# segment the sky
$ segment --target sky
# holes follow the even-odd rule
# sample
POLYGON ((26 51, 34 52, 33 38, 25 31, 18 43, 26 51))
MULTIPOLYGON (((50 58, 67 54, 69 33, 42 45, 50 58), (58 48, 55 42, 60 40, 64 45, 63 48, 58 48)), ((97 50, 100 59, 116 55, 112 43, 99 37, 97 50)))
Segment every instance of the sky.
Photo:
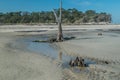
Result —
MULTIPOLYGON (((75 8, 81 11, 85 12, 87 10, 95 10, 97 12, 104 12, 108 13, 112 15, 112 22, 118 24, 120 24, 120 0, 62 0, 63 4, 63 8, 67 9, 71 8, 75 8)), ((59 4, 60 0, 0 0, 0 12, 9 12, 24 11, 34 12, 41 11, 50 11, 54 9, 59 8, 59 4)))

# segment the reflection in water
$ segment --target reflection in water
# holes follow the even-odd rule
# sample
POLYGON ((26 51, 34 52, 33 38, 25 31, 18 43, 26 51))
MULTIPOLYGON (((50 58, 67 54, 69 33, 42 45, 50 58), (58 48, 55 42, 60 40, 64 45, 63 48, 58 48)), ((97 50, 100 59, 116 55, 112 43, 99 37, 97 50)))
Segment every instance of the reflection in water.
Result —
MULTIPOLYGON (((27 42, 29 45, 27 48, 28 50, 39 53, 40 54, 47 56, 53 59, 53 60, 57 61, 58 65, 62 66, 62 68, 70 68, 69 63, 69 62, 71 59, 75 59, 75 57, 73 56, 68 55, 64 53, 64 49, 63 51, 61 50, 56 49, 54 46, 49 43, 44 43, 40 42, 42 43, 36 43, 31 41, 35 38, 31 38, 30 41, 26 40, 23 42, 27 42)), ((87 64, 91 64, 92 61, 90 59, 90 61, 86 59, 85 60, 86 65, 87 64)))
POLYGON ((59 55, 59 57, 58 57, 61 62, 62 60, 62 52, 60 50, 59 55))

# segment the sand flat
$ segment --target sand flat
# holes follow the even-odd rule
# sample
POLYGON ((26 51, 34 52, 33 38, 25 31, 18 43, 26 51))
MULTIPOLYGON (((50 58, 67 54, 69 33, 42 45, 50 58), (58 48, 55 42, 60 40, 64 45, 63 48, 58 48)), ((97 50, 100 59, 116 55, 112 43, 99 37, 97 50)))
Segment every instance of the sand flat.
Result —
MULTIPOLYGON (((76 36, 76 39, 70 40, 71 41, 67 41, 60 43, 56 43, 56 45, 60 47, 60 48, 65 54, 73 56, 78 56, 93 60, 94 62, 95 60, 96 64, 90 64, 88 68, 88 70, 91 72, 84 72, 84 69, 82 75, 86 77, 84 78, 88 78, 84 80, 90 80, 88 79, 95 80, 119 80, 120 78, 119 76, 120 74, 120 43, 119 44, 120 37, 119 33, 117 33, 113 31, 104 31, 104 28, 103 31, 88 31, 81 32, 81 31, 76 34, 72 34, 71 36, 76 36), (102 36, 98 36, 98 34, 99 32, 102 33, 102 36), (104 61, 106 61, 111 62, 108 64, 104 63, 104 61)), ((79 77, 82 78, 79 73, 72 72, 75 74, 79 77)))
POLYGON ((78 68, 79 72, 75 72, 73 68, 69 68, 61 69, 61 67, 58 67, 54 61, 52 61, 50 57, 48 57, 38 54, 24 50, 28 45, 23 43, 14 42, 14 40, 19 39, 20 36, 17 35, 29 36, 32 35, 47 34, 51 35, 56 34, 57 27, 55 26, 48 26, 44 25, 42 26, 34 25, 36 26, 22 25, 6 25, 4 26, 0 26, 0 32, 2 32, 0 35, 0 79, 3 80, 40 80, 38 79, 47 80, 119 80, 120 78, 120 48, 119 50, 120 45, 119 41, 120 39, 120 35, 119 31, 120 27, 119 25, 79 25, 63 26, 64 31, 63 31, 65 36, 75 36, 76 38, 72 40, 67 41, 53 44, 53 45, 57 45, 63 53, 72 56, 78 56, 96 61, 96 64, 90 64, 89 67, 85 68, 78 68), (18 32, 23 30, 28 31, 35 30, 36 32, 18 32), (41 30, 48 30, 45 32, 37 32, 38 29, 41 30), (111 62, 108 64, 104 63, 104 61, 106 61, 111 62), (98 33, 102 33, 102 36, 98 36, 98 33), (15 47, 11 47, 11 45, 13 46, 15 47))
MULTIPOLYGON (((57 65, 52 62, 52 60, 44 56, 39 55, 34 53, 31 53, 21 49, 19 50, 15 48, 9 48, 11 47, 7 45, 10 43, 13 43, 10 45, 16 44, 16 42, 14 42, 17 37, 15 36, 16 34, 13 35, 13 32, 11 36, 9 32, 9 34, 5 34, 1 33, 0 36, 0 80, 61 80, 62 78, 61 68, 58 68, 57 65)), ((22 45, 21 46, 24 48, 22 45)), ((18 46, 20 46, 19 44, 18 46)))

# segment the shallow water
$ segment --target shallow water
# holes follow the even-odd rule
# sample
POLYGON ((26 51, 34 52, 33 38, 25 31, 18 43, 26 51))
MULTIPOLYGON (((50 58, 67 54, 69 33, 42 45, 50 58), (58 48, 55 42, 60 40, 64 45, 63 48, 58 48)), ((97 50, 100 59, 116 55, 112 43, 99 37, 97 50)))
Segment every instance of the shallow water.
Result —
MULTIPOLYGON (((37 36, 32 37, 34 36, 28 36, 30 37, 25 37, 20 40, 21 41, 22 41, 26 44, 28 44, 27 48, 28 50, 39 54, 42 55, 46 56, 56 61, 57 61, 58 64, 62 65, 62 68, 70 68, 69 63, 70 60, 72 60, 70 59, 75 60, 76 57, 74 56, 66 55, 65 53, 61 53, 63 52, 59 50, 54 44, 50 43, 38 42, 40 43, 36 42, 32 42, 35 40, 44 40, 48 39, 44 36, 45 37, 37 36)), ((94 64, 96 63, 90 60, 86 59, 85 60, 85 64, 89 65, 90 64, 94 64)), ((76 70, 80 70, 78 69, 74 69, 75 72, 79 72, 76 70)))
POLYGON ((32 42, 35 40, 46 40, 47 39, 46 36, 41 36, 43 37, 39 36, 26 36, 28 37, 23 37, 19 39, 19 42, 22 43, 29 45, 27 46, 27 50, 37 53, 41 55, 47 56, 48 57, 52 59, 61 63, 63 67, 63 68, 68 67, 69 67, 68 64, 68 62, 74 57, 72 57, 68 55, 66 55, 60 51, 58 50, 60 49, 55 48, 57 47, 53 45, 55 44, 41 42, 37 43, 39 42, 32 42))
POLYGON ((68 67, 69 67, 68 64, 68 62, 74 57, 72 57, 68 55, 66 55, 61 52, 52 46, 54 44, 46 43, 42 43, 30 42, 29 47, 28 45, 28 49, 34 52, 36 52, 42 55, 52 58, 53 60, 57 60, 57 61, 61 62, 61 63, 63 67, 63 68, 68 67))

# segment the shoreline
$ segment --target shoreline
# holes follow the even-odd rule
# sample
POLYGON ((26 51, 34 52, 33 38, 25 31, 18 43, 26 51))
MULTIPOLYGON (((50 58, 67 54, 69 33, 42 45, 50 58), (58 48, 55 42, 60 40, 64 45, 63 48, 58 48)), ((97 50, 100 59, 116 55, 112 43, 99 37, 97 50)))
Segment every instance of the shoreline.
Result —
MULTIPOLYGON (((1 79, 5 80, 8 78, 10 78, 9 80, 17 80, 15 79, 22 80, 27 80, 25 79, 34 80, 42 79, 49 80, 60 80, 65 79, 74 80, 87 79, 85 80, 92 79, 90 80, 96 79, 103 80, 101 79, 110 80, 115 80, 120 78, 119 76, 120 72, 120 61, 119 56, 120 58, 119 49, 120 45, 119 41, 120 39, 119 30, 118 32, 114 31, 110 31, 107 29, 111 28, 116 30, 118 29, 117 27, 119 26, 111 26, 113 27, 107 26, 109 27, 104 26, 100 27, 100 30, 97 30, 99 26, 92 26, 92 31, 90 26, 89 25, 82 29, 83 26, 79 28, 78 27, 80 26, 75 26, 74 29, 78 29, 79 30, 71 31, 73 30, 72 26, 67 26, 67 28, 62 28, 68 30, 64 30, 65 36, 73 36, 77 37, 73 40, 63 42, 54 44, 61 48, 60 50, 62 50, 65 55, 76 56, 78 56, 90 59, 97 62, 98 60, 98 63, 94 64, 90 64, 89 67, 85 68, 69 68, 61 69, 56 63, 56 61, 52 61, 49 57, 43 56, 34 52, 25 51, 23 48, 30 45, 27 45, 23 43, 14 42, 14 40, 18 39, 22 39, 22 37, 33 36, 37 35, 38 36, 45 36, 49 37, 56 34, 57 32, 55 26, 47 27, 46 26, 42 26, 43 28, 48 30, 48 31, 44 32, 16 32, 12 32, 4 33, 6 32, 0 34, 1 38, 0 39, 0 65, 2 65, 2 67, 0 67, 0 69, 3 73, 0 72, 1 79), (9 42, 11 47, 11 43, 13 45, 13 49, 9 48, 9 49, 4 45, 9 42), (101 60, 106 61, 111 61, 111 63, 107 64, 102 62, 101 60), (101 34, 102 32, 102 36, 98 36, 99 31, 101 34), (5 77, 6 75, 10 75, 6 78, 5 77), (49 30, 50 28, 52 27, 52 30, 49 30), (20 76, 18 75, 20 72, 20 76), (83 30, 86 29, 88 30, 83 30), (8 70, 9 72, 6 71, 8 70), (12 72, 15 71, 17 72, 12 72), (14 74, 9 74, 12 73, 14 74)), ((11 27, 16 28, 19 26, 11 26, 11 27)), ((30 30, 35 30, 31 28, 36 27, 34 26, 30 28, 32 29, 30 30)), ((28 29, 31 26, 27 26, 28 29)), ((34 29, 37 30, 38 27, 34 29)), ((41 27, 38 28, 41 30, 41 27)), ((23 28, 25 25, 21 27, 23 28)))
MULTIPOLYGON (((32 31, 30 32, 35 31, 33 32, 42 31, 47 31, 45 32, 50 31, 58 30, 58 26, 56 25, 0 25, 0 32, 13 32, 28 31, 28 32, 32 31)), ((63 30, 91 30, 100 29, 104 30, 115 29, 120 29, 120 25, 63 25, 62 28, 63 26, 63 30)))

